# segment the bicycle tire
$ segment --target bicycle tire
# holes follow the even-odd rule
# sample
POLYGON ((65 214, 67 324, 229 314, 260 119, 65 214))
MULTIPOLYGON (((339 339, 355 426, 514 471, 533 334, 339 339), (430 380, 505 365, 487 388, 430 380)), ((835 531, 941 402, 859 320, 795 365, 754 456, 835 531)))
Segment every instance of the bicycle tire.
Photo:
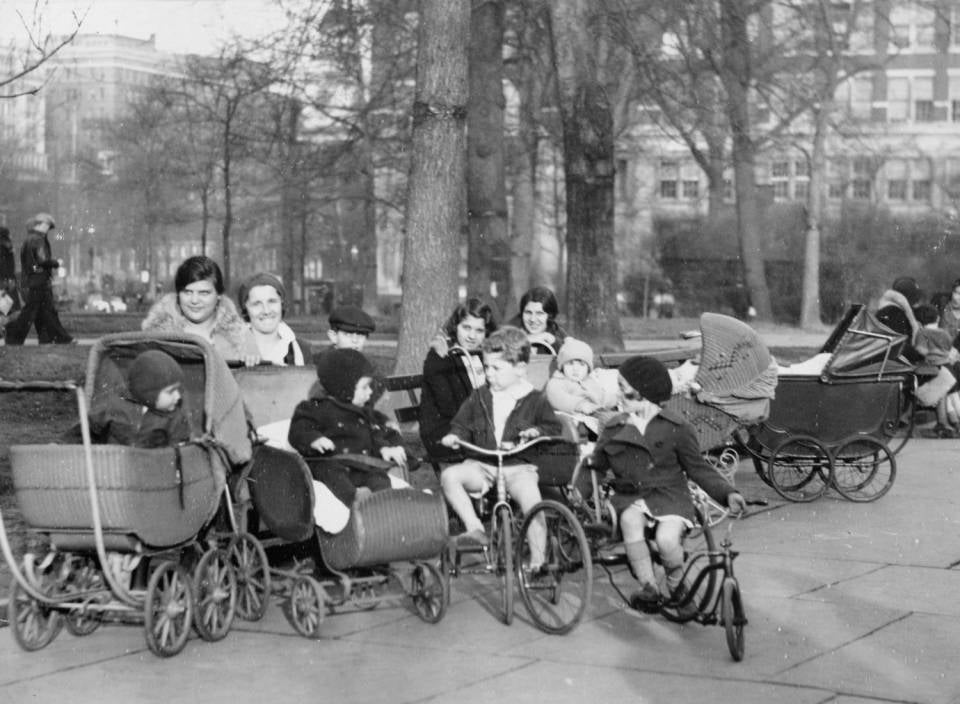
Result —
POLYGON ((722 585, 721 602, 721 619, 724 626, 728 648, 733 659, 739 663, 743 658, 745 649, 744 627, 746 622, 739 585, 735 578, 729 576, 724 578, 722 585))
POLYGON ((495 513, 494 547, 496 551, 497 571, 501 581, 501 605, 505 625, 512 625, 514 613, 514 598, 515 584, 514 565, 513 524, 512 510, 505 506, 500 506, 495 513))

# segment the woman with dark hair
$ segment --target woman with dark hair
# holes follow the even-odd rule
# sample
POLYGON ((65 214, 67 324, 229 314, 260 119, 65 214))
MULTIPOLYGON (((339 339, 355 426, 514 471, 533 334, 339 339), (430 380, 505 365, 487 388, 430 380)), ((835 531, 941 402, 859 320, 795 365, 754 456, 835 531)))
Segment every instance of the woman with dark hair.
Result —
POLYGON ((304 366, 305 362, 303 349, 310 349, 301 345, 292 329, 283 320, 285 309, 285 288, 278 278, 268 273, 257 273, 246 280, 239 288, 237 297, 242 318, 248 322, 262 361, 279 366, 304 366))
POLYGON ((549 288, 538 286, 528 290, 520 299, 519 314, 509 323, 524 330, 535 352, 546 352, 555 356, 566 337, 566 332, 556 323, 556 318, 559 312, 559 306, 555 295, 549 288))
POLYGON ((205 256, 194 256, 185 260, 177 269, 174 280, 175 292, 164 294, 151 308, 141 326, 146 331, 174 332, 195 334, 209 341, 223 358, 229 361, 241 361, 248 366, 256 365, 261 359, 256 343, 249 328, 239 315, 233 302, 224 295, 223 275, 217 262, 205 256))
POLYGON ((450 432, 450 423, 462 404, 473 391, 486 383, 480 349, 482 343, 497 327, 491 306, 477 298, 471 298, 464 304, 457 305, 442 328, 440 336, 434 340, 424 362, 422 388, 420 403, 420 435, 428 455, 434 460, 453 461, 461 458, 461 453, 440 444, 440 439, 450 432))

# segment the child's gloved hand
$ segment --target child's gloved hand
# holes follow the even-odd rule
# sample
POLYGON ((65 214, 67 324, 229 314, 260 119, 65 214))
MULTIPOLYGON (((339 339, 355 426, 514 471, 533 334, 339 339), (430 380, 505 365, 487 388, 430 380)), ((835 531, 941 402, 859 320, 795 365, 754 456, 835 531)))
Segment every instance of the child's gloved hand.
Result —
POLYGON ((747 503, 743 496, 738 492, 733 492, 727 496, 727 506, 731 513, 740 516, 747 510, 747 503))
POLYGON ((405 465, 407 459, 405 449, 401 446, 381 447, 380 453, 382 458, 387 461, 400 465, 405 465))
POLYGON ((333 452, 336 448, 334 443, 329 438, 322 436, 313 441, 310 446, 321 453, 333 452))
POLYGON ((518 436, 521 441, 531 440, 542 435, 539 429, 535 427, 530 427, 519 432, 518 436))

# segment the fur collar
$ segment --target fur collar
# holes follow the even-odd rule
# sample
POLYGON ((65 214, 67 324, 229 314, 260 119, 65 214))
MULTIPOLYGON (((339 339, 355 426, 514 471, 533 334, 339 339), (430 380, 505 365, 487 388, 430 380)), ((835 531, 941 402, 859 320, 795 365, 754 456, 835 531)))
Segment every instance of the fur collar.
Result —
MULTIPOLYGON (((232 300, 223 294, 220 299, 215 312, 215 324, 212 334, 212 344, 228 360, 243 359, 247 353, 253 340, 246 323, 241 318, 232 300)), ((188 321, 180 310, 177 293, 167 293, 155 302, 142 323, 142 329, 164 332, 182 332, 188 321)))

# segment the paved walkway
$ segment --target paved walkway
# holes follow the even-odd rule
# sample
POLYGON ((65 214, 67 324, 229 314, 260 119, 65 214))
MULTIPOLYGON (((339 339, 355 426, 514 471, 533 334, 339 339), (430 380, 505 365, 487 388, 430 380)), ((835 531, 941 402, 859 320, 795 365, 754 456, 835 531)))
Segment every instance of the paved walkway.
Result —
POLYGON ((299 702, 478 702, 641 702, 833 703, 897 702, 948 703, 960 701, 960 670, 955 666, 960 635, 960 521, 957 456, 960 441, 914 440, 900 453, 896 486, 876 504, 854 504, 830 494, 811 504, 784 504, 744 463, 736 481, 746 494, 771 500, 768 506, 733 526, 733 540, 742 553, 736 562, 748 616, 746 657, 740 664, 730 660, 722 628, 678 625, 627 610, 600 574, 587 618, 567 636, 547 636, 531 626, 521 604, 513 626, 503 626, 495 615, 498 595, 491 580, 464 578, 454 581, 453 602, 445 619, 431 627, 403 607, 328 616, 317 642, 296 636, 274 603, 261 623, 239 625, 222 642, 210 644, 194 639, 180 655, 163 661, 147 651, 140 626, 112 624, 81 640, 64 632, 42 652, 19 651, 8 629, 0 631, 0 701, 7 702, 299 702))

